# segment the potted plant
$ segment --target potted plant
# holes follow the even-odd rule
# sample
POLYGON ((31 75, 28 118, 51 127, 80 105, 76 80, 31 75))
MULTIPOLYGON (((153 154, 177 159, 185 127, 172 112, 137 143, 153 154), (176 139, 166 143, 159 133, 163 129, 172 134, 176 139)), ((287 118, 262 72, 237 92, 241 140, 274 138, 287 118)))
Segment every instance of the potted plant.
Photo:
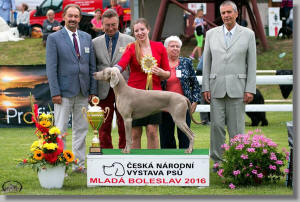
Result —
POLYGON ((25 118, 28 114, 32 114, 32 122, 28 121, 24 118, 25 123, 35 123, 36 127, 35 135, 39 138, 32 143, 28 156, 19 163, 19 166, 31 166, 33 170, 37 171, 40 184, 43 188, 62 188, 66 169, 71 165, 78 163, 73 154, 72 151, 67 150, 63 150, 64 146, 62 139, 60 137, 60 130, 53 125, 53 115, 44 113, 39 116, 38 113, 38 106, 36 105, 32 105, 33 111, 25 114, 25 118))
POLYGON ((257 129, 258 130, 248 132, 248 134, 240 134, 231 139, 229 144, 221 145, 224 150, 223 158, 223 162, 219 164, 215 164, 214 167, 218 169, 217 174, 222 178, 224 183, 229 183, 229 188, 234 189, 238 185, 257 185, 272 182, 276 182, 288 172, 288 169, 283 169, 286 161, 289 157, 289 153, 283 148, 283 152, 278 152, 278 146, 270 139, 261 134, 261 130, 257 129))

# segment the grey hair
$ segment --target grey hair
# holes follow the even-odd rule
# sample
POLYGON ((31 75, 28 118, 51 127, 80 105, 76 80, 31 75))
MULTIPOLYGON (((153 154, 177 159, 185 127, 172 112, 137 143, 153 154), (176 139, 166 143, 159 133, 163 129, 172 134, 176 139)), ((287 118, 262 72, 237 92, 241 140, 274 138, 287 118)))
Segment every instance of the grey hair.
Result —
POLYGON ((47 17, 50 13, 51 13, 55 14, 54 10, 50 9, 49 9, 46 14, 47 17))
POLYGON ((220 9, 221 11, 221 7, 226 6, 224 5, 228 5, 232 6, 233 9, 236 13, 238 11, 237 8, 236 4, 232 1, 228 0, 224 1, 220 6, 220 9))
POLYGON ((164 45, 167 49, 169 42, 175 41, 173 42, 178 42, 180 47, 182 46, 182 42, 178 36, 170 36, 167 38, 166 39, 164 43, 164 45))

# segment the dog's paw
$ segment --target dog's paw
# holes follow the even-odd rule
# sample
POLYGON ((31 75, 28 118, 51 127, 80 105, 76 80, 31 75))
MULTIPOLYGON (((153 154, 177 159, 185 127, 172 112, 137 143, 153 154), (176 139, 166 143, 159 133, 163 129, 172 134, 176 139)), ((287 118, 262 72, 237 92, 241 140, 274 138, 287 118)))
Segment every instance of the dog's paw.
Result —
POLYGON ((128 154, 130 153, 130 149, 125 149, 127 148, 123 149, 122 148, 122 153, 127 154, 128 154))
POLYGON ((193 150, 192 148, 187 148, 189 149, 186 149, 184 153, 189 154, 191 154, 193 150))

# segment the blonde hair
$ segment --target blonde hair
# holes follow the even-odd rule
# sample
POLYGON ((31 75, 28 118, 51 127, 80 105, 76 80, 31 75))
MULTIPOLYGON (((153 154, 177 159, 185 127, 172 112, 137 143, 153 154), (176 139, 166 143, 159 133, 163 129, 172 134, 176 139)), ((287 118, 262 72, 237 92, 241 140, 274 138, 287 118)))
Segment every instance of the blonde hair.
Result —
MULTIPOLYGON (((134 25, 138 24, 139 23, 143 24, 148 30, 150 30, 150 26, 148 22, 145 18, 139 18, 132 24, 131 31, 132 29, 132 33, 134 33, 134 25)), ((141 48, 138 42, 137 43, 137 39, 134 43, 135 43, 135 49, 136 59, 140 65, 140 62, 142 58, 142 53, 141 48)))

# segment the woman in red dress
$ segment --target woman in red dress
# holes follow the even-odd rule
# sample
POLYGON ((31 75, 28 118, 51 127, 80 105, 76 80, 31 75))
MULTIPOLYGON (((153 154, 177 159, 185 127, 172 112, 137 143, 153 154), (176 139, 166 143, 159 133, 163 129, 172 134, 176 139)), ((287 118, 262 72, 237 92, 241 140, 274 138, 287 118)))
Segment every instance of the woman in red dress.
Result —
MULTIPOLYGON (((157 62, 157 66, 152 68, 152 90, 162 90, 161 85, 161 81, 169 78, 170 74, 170 70, 168 58, 166 49, 161 42, 150 41, 149 37, 150 27, 147 21, 143 18, 139 18, 134 22, 133 27, 133 31, 136 41, 132 43, 127 46, 120 61, 116 66, 123 71, 129 65, 130 69, 130 73, 128 81, 128 85, 134 88, 148 90, 146 88, 148 82, 147 81, 148 74, 144 72, 141 65, 141 61, 144 56, 149 55, 154 57, 157 62)), ((151 115, 144 118, 140 119, 133 120, 132 127, 132 149, 141 149, 141 137, 143 129, 142 126, 146 126, 147 144, 147 149, 155 149, 159 148, 158 128, 161 118, 161 114, 160 113, 151 115)), ((149 89, 151 90, 151 84, 149 89)))

